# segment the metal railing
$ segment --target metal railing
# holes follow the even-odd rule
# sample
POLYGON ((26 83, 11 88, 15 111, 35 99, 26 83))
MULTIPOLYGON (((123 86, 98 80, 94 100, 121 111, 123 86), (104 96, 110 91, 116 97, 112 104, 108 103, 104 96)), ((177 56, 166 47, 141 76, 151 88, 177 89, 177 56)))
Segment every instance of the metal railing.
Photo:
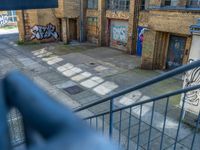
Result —
MULTIPOLYGON (((95 113, 91 116, 87 116, 84 118, 90 125, 90 126, 101 132, 106 136, 108 136, 118 142, 119 146, 123 148, 128 150, 137 149, 151 149, 155 150, 160 149, 178 149, 181 147, 185 147, 185 149, 194 149, 199 147, 199 143, 198 141, 200 136, 199 127, 200 119, 200 115, 193 116, 194 118, 191 126, 186 123, 184 123, 182 119, 185 114, 185 108, 186 104, 185 99, 188 92, 194 91, 200 89, 200 85, 196 85, 188 87, 150 98, 144 99, 138 99, 131 104, 125 105, 120 105, 118 101, 129 93, 143 88, 149 87, 154 84, 170 78, 176 75, 184 73, 190 70, 195 68, 200 67, 200 61, 197 61, 160 75, 152 79, 139 84, 107 97, 101 100, 83 107, 79 108, 75 110, 76 113, 80 113, 85 110, 90 111, 95 113), (171 104, 178 99, 178 100, 182 99, 183 104, 178 108, 174 108, 171 104), (108 106, 101 112, 102 105, 108 106)), ((22 120, 20 116, 19 112, 14 109, 8 116, 9 120, 8 120, 10 128, 12 144, 15 145, 20 144, 24 142, 24 134, 22 124, 22 120)))
POLYGON ((200 60, 160 75, 152 79, 107 97, 101 100, 75 110, 76 113, 80 113, 85 110, 94 110, 92 115, 84 118, 90 125, 92 127, 113 139, 120 145, 118 146, 128 150, 131 149, 150 149, 155 150, 160 149, 174 149, 174 150, 182 148, 189 149, 194 149, 200 146, 198 141, 200 137, 199 127, 200 121, 200 115, 193 115, 194 119, 189 126, 188 123, 184 123, 183 117, 185 116, 185 112, 186 102, 187 93, 193 91, 200 89, 200 85, 195 85, 191 87, 187 87, 164 94, 152 98, 148 98, 145 100, 139 99, 131 104, 125 106, 119 104, 119 100, 131 92, 148 87, 154 84, 170 78, 176 75, 184 73, 190 70, 195 68, 200 67, 200 60), (182 101, 182 105, 179 107, 175 107, 171 105, 177 99, 182 101), (103 106, 101 105, 106 105, 108 108, 101 113, 94 113, 103 106))

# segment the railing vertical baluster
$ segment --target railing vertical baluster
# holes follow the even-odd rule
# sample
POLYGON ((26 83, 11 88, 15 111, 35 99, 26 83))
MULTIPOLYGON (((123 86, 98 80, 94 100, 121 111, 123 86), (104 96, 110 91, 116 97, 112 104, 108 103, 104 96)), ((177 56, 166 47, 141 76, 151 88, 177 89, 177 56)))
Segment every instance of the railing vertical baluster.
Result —
POLYGON ((105 119, 103 114, 102 119, 102 132, 104 135, 104 121, 105 119))
POLYGON ((96 129, 98 132, 98 117, 96 117, 96 129))
POLYGON ((92 118, 90 118, 90 128, 92 124, 92 118))
POLYGON ((155 100, 153 103, 151 116, 150 127, 148 141, 147 150, 149 150, 150 146, 151 136, 152 128, 154 115, 155 104, 155 100))
POLYGON ((110 138, 112 138, 113 126, 113 102, 114 102, 112 98, 110 101, 110 120, 109 124, 110 122, 109 127, 109 134, 110 138))
POLYGON ((120 114, 119 127, 119 136, 118 143, 120 147, 121 137, 121 127, 122 115, 122 111, 121 109, 120 114))
POLYGON ((183 100, 182 99, 183 102, 180 114, 178 126, 176 137, 175 139, 174 150, 176 150, 177 143, 179 134, 180 127, 182 119, 183 113, 184 115, 184 111, 185 101, 186 93, 184 93, 183 100))
POLYGON ((195 131, 192 141, 191 150, 193 150, 194 142, 195 142, 196 134, 197 134, 200 122, 200 111, 199 114, 197 121, 196 126, 194 133, 195 131))
POLYGON ((127 146, 127 150, 129 150, 130 141, 129 143, 130 136, 130 132, 131 122, 131 118, 132 108, 131 106, 129 113, 129 119, 128 132, 128 140, 127 138, 128 141, 127 146))
POLYGON ((169 97, 167 97, 166 108, 165 106, 164 120, 162 133, 160 146, 160 150, 162 150, 163 139, 164 135, 166 122, 167 118, 168 107, 169 103, 169 97))
POLYGON ((142 108, 143 108, 141 104, 140 106, 140 110, 139 123, 138 135, 137 142, 137 150, 139 149, 140 137, 141 123, 142 112, 142 108))

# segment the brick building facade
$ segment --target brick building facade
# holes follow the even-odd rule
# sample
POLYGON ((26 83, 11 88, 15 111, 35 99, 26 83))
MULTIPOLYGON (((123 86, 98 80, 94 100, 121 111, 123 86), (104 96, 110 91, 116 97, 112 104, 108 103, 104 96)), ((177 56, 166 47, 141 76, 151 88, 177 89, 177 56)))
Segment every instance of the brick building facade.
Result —
POLYGON ((67 43, 72 40, 79 40, 80 36, 80 1, 78 0, 58 0, 59 6, 58 8, 54 9, 37 9, 33 10, 17 11, 18 18, 19 38, 22 41, 37 41, 42 42, 59 41, 63 41, 67 43))
MULTIPOLYGON (((104 45, 120 49, 139 56, 142 56, 142 68, 147 69, 172 69, 188 62, 188 57, 192 39, 189 31, 189 27, 196 22, 197 19, 200 18, 200 3, 195 0, 151 0, 147 1, 143 0, 139 1, 135 0, 106 0, 108 1, 100 0, 98 1, 98 7, 88 7, 86 11, 87 27, 87 39, 92 42, 96 43, 99 45, 104 45), (90 23, 92 19, 93 23, 90 23), (135 41, 137 45, 134 45, 135 41)), ((95 2, 95 0, 88 0, 88 2, 92 1, 95 2)))
POLYGON ((196 22, 197 18, 200 18, 200 3, 196 0, 142 0, 80 0, 82 1, 74 0, 59 0, 59 8, 55 9, 35 10, 30 10, 22 12, 18 11, 20 38, 22 40, 45 41, 43 42, 61 40, 67 43, 72 40, 77 40, 81 41, 86 40, 100 46, 108 46, 116 48, 138 56, 142 56, 142 68, 147 69, 172 69, 181 65, 187 63, 192 39, 189 31, 189 27, 196 22))

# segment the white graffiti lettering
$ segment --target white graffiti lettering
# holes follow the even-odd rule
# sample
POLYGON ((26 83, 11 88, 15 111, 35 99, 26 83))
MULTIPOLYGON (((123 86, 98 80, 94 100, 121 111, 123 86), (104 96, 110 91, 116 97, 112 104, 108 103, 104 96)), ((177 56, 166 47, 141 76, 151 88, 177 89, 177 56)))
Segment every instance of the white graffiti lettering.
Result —
MULTIPOLYGON (((195 86, 200 84, 200 67, 187 72, 185 76, 185 87, 190 87, 195 86)), ((186 96, 185 99, 188 104, 194 106, 199 106, 200 104, 200 90, 198 89, 196 90, 191 91, 187 93, 186 92, 186 96)), ((193 62, 193 60, 190 60, 190 62, 193 62)))
POLYGON ((0 27, 2 27, 6 25, 7 23, 8 25, 9 20, 7 14, 1 14, 0 17, 0 27))
POLYGON ((50 23, 45 26, 37 25, 32 27, 31 29, 32 37, 31 35, 31 40, 35 39, 40 40, 46 39, 53 38, 56 40, 60 37, 59 36, 57 32, 56 31, 56 27, 50 23))

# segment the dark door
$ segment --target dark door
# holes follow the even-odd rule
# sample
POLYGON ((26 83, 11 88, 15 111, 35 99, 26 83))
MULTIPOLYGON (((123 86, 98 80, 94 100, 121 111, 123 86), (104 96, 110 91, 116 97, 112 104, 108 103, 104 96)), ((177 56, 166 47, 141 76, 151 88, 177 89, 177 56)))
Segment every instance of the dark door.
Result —
POLYGON ((182 65, 184 54, 185 47, 186 43, 186 38, 184 37, 179 36, 175 36, 171 35, 170 37, 169 44, 168 52, 167 61, 167 69, 173 69, 182 65))
POLYGON ((77 40, 77 20, 75 19, 69 19, 69 35, 70 41, 75 40, 77 40))

